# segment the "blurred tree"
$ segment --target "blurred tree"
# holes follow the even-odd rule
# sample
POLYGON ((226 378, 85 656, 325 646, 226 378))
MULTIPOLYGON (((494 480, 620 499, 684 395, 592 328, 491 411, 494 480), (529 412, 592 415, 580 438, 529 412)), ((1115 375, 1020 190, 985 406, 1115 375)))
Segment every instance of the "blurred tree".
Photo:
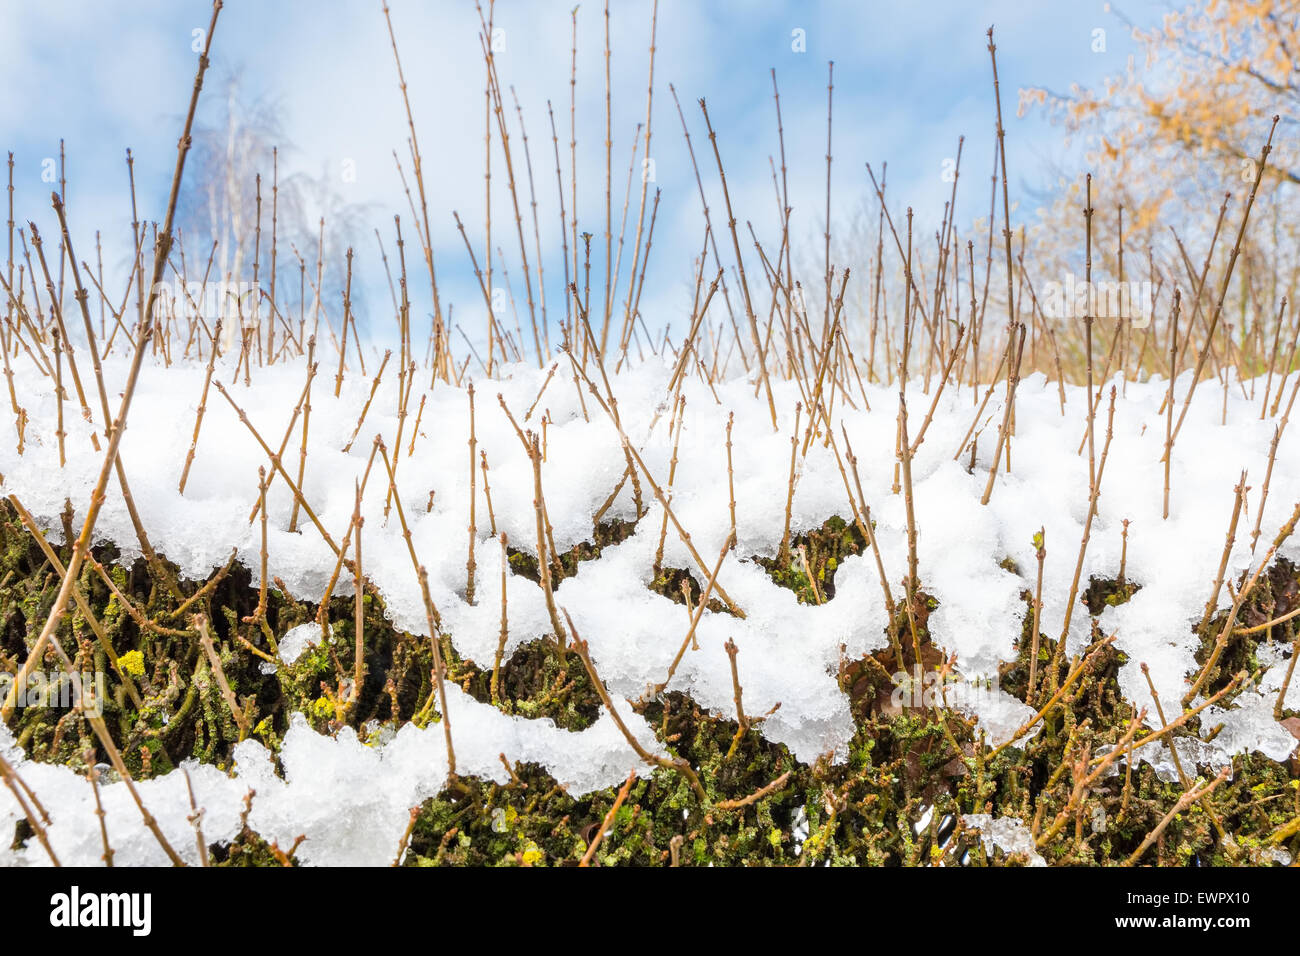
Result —
MULTIPOLYGON (((321 259, 322 279, 320 283, 322 326, 340 327, 346 250, 364 234, 365 207, 344 201, 324 173, 318 178, 300 170, 286 173, 286 157, 292 157, 292 146, 287 146, 279 109, 267 101, 246 102, 236 73, 226 77, 221 97, 214 97, 210 124, 196 127, 187 167, 187 189, 180 199, 177 218, 186 248, 189 281, 201 281, 214 240, 217 244, 209 282, 251 283, 256 256, 258 285, 264 294, 270 293, 273 198, 275 216, 278 311, 293 326, 304 315, 309 331, 316 306, 317 258, 321 259), (259 175, 261 203, 260 217, 257 204, 259 175)), ((354 310, 362 305, 363 284, 354 280, 352 297, 354 310)), ((227 343, 234 334, 234 315, 224 315, 227 343)), ((271 320, 270 309, 263 305, 257 319, 264 323, 271 320)))
MULTIPOLYGON (((1225 317, 1243 340, 1267 341, 1280 294, 1295 299, 1297 186, 1300 182, 1300 153, 1296 152, 1300 79, 1293 56, 1300 51, 1300 0, 1201 0, 1165 16, 1157 27, 1142 30, 1113 8, 1144 52, 1143 58, 1130 57, 1123 72, 1094 89, 1075 87, 1063 94, 1043 89, 1023 89, 1019 112, 1040 108, 1062 124, 1071 140, 1081 137, 1086 169, 1093 173, 1094 271, 1117 272, 1119 209, 1122 205, 1126 275, 1165 283, 1161 309, 1167 311, 1173 286, 1182 288, 1186 303, 1192 273, 1199 273, 1226 195, 1231 194, 1204 294, 1217 289, 1274 115, 1280 119, 1233 280, 1225 317)), ((1082 263, 1083 185, 1081 177, 1061 187, 1029 232, 1029 258, 1039 272, 1082 263)))

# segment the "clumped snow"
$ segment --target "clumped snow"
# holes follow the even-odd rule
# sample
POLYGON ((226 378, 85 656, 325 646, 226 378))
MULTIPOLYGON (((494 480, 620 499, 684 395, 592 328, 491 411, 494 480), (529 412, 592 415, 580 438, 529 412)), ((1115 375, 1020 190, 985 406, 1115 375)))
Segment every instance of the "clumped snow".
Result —
POLYGON ((966 814, 961 818, 967 828, 979 830, 981 839, 987 853, 992 854, 996 846, 1009 855, 1018 853, 1026 855, 1028 867, 1046 867, 1047 863, 1037 851, 1035 842, 1029 828, 1020 820, 1014 817, 994 818, 988 814, 966 814))
MULTIPOLYGON (((806 762, 828 753, 843 760, 854 728, 848 701, 837 685, 836 665, 886 645, 884 600, 872 556, 848 557, 836 569, 834 598, 822 606, 802 605, 750 558, 776 555, 782 532, 798 384, 773 381, 779 430, 752 380, 709 386, 689 378, 671 507, 707 566, 713 566, 730 530, 725 437, 732 412, 737 544, 724 558, 718 580, 746 617, 706 612, 670 685, 719 715, 735 713, 726 640, 735 640, 747 712, 770 715, 761 731, 806 762)), ((1129 658, 1118 679, 1129 700, 1156 713, 1139 664, 1146 662, 1165 707, 1176 706, 1196 670, 1194 633, 1216 574, 1239 473, 1248 469, 1251 489, 1227 568, 1232 580, 1258 561, 1300 497, 1300 449, 1290 432, 1280 442, 1256 551, 1250 548, 1274 426, 1233 382, 1223 427, 1223 392, 1215 381, 1201 384, 1174 451, 1170 516, 1162 520, 1165 383, 1117 381, 1114 433, 1080 585, 1119 571, 1122 523, 1129 520, 1126 574, 1142 587, 1125 605, 1105 609, 1097 623, 1129 658)), ((957 385, 945 390, 912 465, 921 581, 939 605, 928 621, 935 643, 957 655, 957 671, 972 686, 996 681, 998 663, 1012 658, 1036 572, 1034 533, 1046 527, 1042 630, 1060 634, 1087 510, 1086 391, 1069 386, 1063 415, 1055 385, 1038 373, 1019 384, 1010 474, 1000 470, 989 505, 980 504, 1002 413, 999 389, 976 423, 979 438, 973 473, 968 451, 955 458, 982 396, 957 385)), ((284 847, 306 832, 299 856, 310 863, 390 862, 411 806, 437 791, 446 772, 442 727, 405 727, 381 749, 364 746, 349 729, 327 739, 297 718, 284 743, 281 777, 259 743, 241 744, 232 776, 210 766, 189 768, 210 842, 232 836, 247 789, 257 790, 249 824, 284 847)), ((267 456, 213 387, 185 495, 176 493, 204 376, 201 364, 144 369, 121 450, 137 506, 155 547, 195 580, 236 556, 259 578, 261 529, 247 520, 267 456)), ((495 523, 516 548, 536 552, 532 465, 497 399, 498 390, 521 427, 545 434, 542 482, 556 546, 562 551, 592 537, 592 517, 617 484, 627 464, 618 431, 563 358, 528 419, 549 370, 513 366, 501 381, 479 381, 475 392, 476 447, 488 456, 495 523)), ((402 507, 446 632, 462 656, 491 664, 500 631, 501 571, 478 470, 476 602, 465 601, 470 478, 468 392, 439 382, 428 394, 411 451, 417 393, 411 397, 396 473, 402 507)), ((664 679, 690 624, 684 607, 648 590, 663 512, 642 479, 647 512, 629 539, 607 549, 555 589, 619 706, 664 679)), ((581 734, 501 714, 448 686, 459 770, 505 780, 499 756, 542 763, 575 793, 616 784, 640 762, 607 715, 581 734)), ((327 532, 342 541, 375 434, 397 453, 397 377, 390 368, 351 450, 344 452, 372 386, 361 374, 348 375, 337 400, 324 376, 314 387, 304 493, 327 532)), ((29 414, 25 455, 7 438, 0 449, 3 491, 17 496, 56 540, 68 500, 81 521, 101 460, 73 403, 64 405, 68 464, 58 467, 54 391, 35 369, 19 366, 14 384, 29 414)), ((897 391, 867 385, 870 411, 838 399, 833 414, 852 442, 892 591, 900 595, 908 561, 904 495, 894 493, 897 391)), ((387 479, 377 462, 363 502, 365 572, 381 592, 393 625, 416 634, 428 633, 419 586, 395 513, 385 518, 387 479)), ((610 377, 625 433, 658 483, 666 487, 672 448, 667 368, 652 362, 610 377)), ((268 568, 300 601, 320 599, 336 557, 309 519, 288 531, 292 494, 278 477, 268 491, 268 568)), ((1181 740, 1199 762, 1225 764, 1232 754, 1256 749, 1280 760, 1296 742, 1271 716, 1286 659, 1278 650, 1260 687, 1209 718, 1225 727, 1210 745, 1181 740)), ((101 852, 89 785, 66 769, 27 762, 14 752, 25 778, 52 812, 51 838, 66 861, 96 862, 101 852)), ((220 362, 216 374, 270 445, 278 445, 305 381, 301 364, 254 369, 251 389, 220 362)), ((791 517, 795 533, 851 513, 835 454, 816 440, 800 464, 791 517)), ((551 631, 542 591, 528 579, 508 574, 508 653, 551 631)), ((121 784, 103 786, 112 840, 122 862, 160 862, 121 784)), ((175 773, 140 785, 141 794, 177 848, 191 843, 184 781, 175 773)), ((959 696, 994 742, 1006 739, 1031 716, 1030 708, 995 688, 959 696)), ((116 484, 112 484, 96 532, 131 556, 138 545, 116 484)), ((663 562, 706 579, 669 523, 663 562)), ((1088 644, 1092 619, 1077 605, 1066 645, 1073 654, 1088 644)), ((320 635, 306 624, 280 640, 286 663, 320 635)), ((907 397, 913 438, 931 402, 915 387, 907 397)), ((606 517, 635 518, 630 483, 606 517)), ((114 394, 125 377, 125 361, 109 357, 104 370, 114 394)), ((41 862, 42 852, 0 849, 0 862, 41 862)), ((623 718, 649 748, 654 733, 627 707, 623 718)), ((6 790, 0 793, 0 823, 19 813, 6 790)), ((1098 451, 1104 441, 1106 398, 1096 424, 1098 451)), ((1279 553, 1300 560, 1292 540, 1279 553)), ((345 572, 335 593, 353 591, 345 572)))
POLYGON ((318 646, 322 637, 322 628, 317 622, 308 622, 289 629, 278 641, 279 658, 286 664, 294 664, 304 651, 311 647, 318 646))

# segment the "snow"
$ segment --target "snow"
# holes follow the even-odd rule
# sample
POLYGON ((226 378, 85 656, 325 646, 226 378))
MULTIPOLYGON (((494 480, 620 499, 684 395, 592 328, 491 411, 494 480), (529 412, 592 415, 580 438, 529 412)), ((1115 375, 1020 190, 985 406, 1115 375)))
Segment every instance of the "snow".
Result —
POLYGON ((307 648, 318 646, 321 640, 322 632, 321 626, 315 622, 308 622, 289 629, 278 641, 279 658, 286 664, 293 664, 307 648))
MULTIPOLYGON (((670 505, 706 565, 713 566, 730 530, 725 435, 732 412, 737 545, 722 561, 718 582, 746 616, 706 612, 670 685, 713 712, 731 717, 735 709, 726 640, 735 640, 746 711, 769 716, 760 731, 804 760, 845 758, 855 724, 835 676, 838 663, 885 646, 886 612, 873 556, 848 557, 836 569, 834 598, 822 606, 802 605, 750 558, 775 555, 781 539, 798 386, 773 381, 778 431, 754 382, 738 379, 711 389, 697 378, 683 380, 686 403, 670 505)), ((1000 416, 1001 387, 984 412, 973 473, 967 451, 953 460, 983 398, 968 387, 947 387, 912 465, 921 581, 938 603, 928 622, 936 644, 956 654, 960 679, 994 689, 957 696, 995 743, 1008 738, 1033 712, 996 687, 998 663, 1012 659, 1037 568, 1033 535, 1046 528, 1042 631, 1060 635, 1087 511, 1086 394, 1069 386, 1063 415, 1056 385, 1036 373, 1018 387, 1010 474, 1001 468, 988 506, 980 505, 1000 416)), ((1211 592, 1240 473, 1251 487, 1228 565, 1231 579, 1258 562, 1300 496, 1300 447, 1289 431, 1281 440, 1255 553, 1250 548, 1274 424, 1232 382, 1223 426, 1221 386, 1202 382, 1174 449, 1170 516, 1162 520, 1165 382, 1117 381, 1114 433, 1080 583, 1118 573, 1123 522, 1129 520, 1126 576, 1142 587, 1125 605, 1104 609, 1097 624, 1129 658, 1118 679, 1127 699, 1156 713, 1140 664, 1146 662, 1165 708, 1175 710, 1196 671, 1193 629, 1211 592)), ((304 494, 332 539, 343 540, 375 434, 396 454, 401 505, 445 630, 462 656, 491 665, 501 628, 501 547, 492 536, 477 462, 476 602, 465 601, 470 478, 468 393, 420 374, 397 451, 397 375, 390 367, 351 449, 345 452, 372 382, 353 372, 335 399, 330 375, 314 383, 304 494), (422 394, 427 396, 418 435, 411 434, 422 394)), ((296 717, 281 754, 282 776, 259 743, 242 743, 231 776, 212 766, 190 766, 209 841, 232 837, 247 789, 257 790, 249 825, 285 847, 306 832, 299 856, 310 863, 390 863, 411 806, 437 791, 446 773, 442 726, 404 727, 381 749, 364 745, 348 730, 323 738, 296 717)), ((202 364, 158 362, 142 372, 121 451, 136 503, 155 548, 197 581, 226 563, 232 550, 259 580, 261 523, 248 521, 267 456, 214 386, 184 496, 176 493, 203 381, 202 364)), ((558 549, 591 539, 593 517, 627 465, 617 430, 563 358, 528 420, 548 370, 517 366, 475 387, 476 447, 487 455, 494 521, 515 548, 536 552, 533 469, 496 393, 523 428, 545 432, 542 486, 558 549)), ((630 727, 651 748, 654 733, 622 702, 663 681, 690 624, 685 608, 649 590, 663 512, 642 479, 646 513, 629 539, 608 548, 555 589, 630 727)), ((447 687, 459 770, 505 780, 499 757, 541 763, 575 793, 616 784, 640 763, 607 714, 581 734, 503 714, 447 687)), ((73 402, 65 406, 67 466, 59 468, 53 390, 33 366, 17 365, 14 387, 30 418, 22 457, 11 434, 0 447, 4 494, 14 494, 56 541, 67 500, 80 522, 101 462, 73 402)), ((869 411, 837 400, 833 414, 852 442, 892 592, 900 596, 908 562, 904 495, 894 493, 897 390, 868 384, 869 411)), ((396 513, 385 518, 386 474, 377 460, 362 504, 365 575, 379 588, 394 626, 426 635, 424 604, 396 513)), ((652 361, 610 376, 624 431, 657 483, 666 488, 672 446, 668 367, 652 361)), ((305 514, 290 532, 291 492, 278 475, 268 491, 268 571, 302 601, 320 599, 337 559, 305 514)), ((1212 766, 1251 749, 1282 759, 1295 741, 1271 716, 1286 658, 1276 650, 1260 687, 1205 719, 1224 728, 1210 744, 1180 741, 1212 766)), ((15 752, 12 758, 55 818, 50 837, 69 860, 94 863, 102 852, 88 784, 65 769, 32 763, 15 752)), ((277 447, 305 382, 301 363, 253 369, 251 389, 235 378, 232 360, 215 371, 270 446, 277 447)), ((852 514, 834 452, 815 440, 800 464, 791 517, 794 533, 852 514)), ((509 574, 507 654, 552 630, 541 589, 523 577, 509 574)), ((121 783, 102 787, 113 842, 122 862, 160 862, 121 783)), ((177 848, 193 844, 184 781, 175 773, 140 785, 142 795, 177 848)), ((97 524, 97 536, 133 555, 139 546, 115 482, 97 524)), ((706 579, 669 522, 663 562, 706 579)), ((291 663, 321 632, 311 623, 280 637, 281 659, 291 663)), ((1067 647, 1072 655, 1088 644, 1093 621, 1080 605, 1072 616, 1067 647)), ((913 437, 931 402, 914 387, 907 398, 913 437)), ((111 395, 120 391, 127 365, 113 356, 104 361, 111 395)), ((629 483, 606 517, 635 517, 629 483)), ((42 862, 42 852, 0 849, 0 862, 42 862)), ((0 822, 19 813, 7 791, 0 793, 0 822)), ((299 425, 284 457, 296 472, 299 425)), ((1100 454, 1107 406, 1103 397, 1096 435, 1100 454)), ((334 593, 353 593, 345 572, 334 593)), ((1279 553, 1300 560, 1294 540, 1279 553)))
MULTIPOLYGON (((294 716, 279 755, 284 775, 277 774, 270 751, 250 739, 236 745, 234 773, 229 776, 215 767, 186 761, 208 843, 233 840, 247 793, 254 790, 248 824, 257 834, 287 850, 301 834, 306 837, 296 855, 306 865, 387 865, 395 858, 410 808, 439 793, 447 778, 445 739, 440 723, 420 729, 408 723, 383 747, 367 747, 348 726, 332 738, 315 733, 301 714, 294 716)), ((575 796, 619 784, 638 761, 608 713, 581 733, 558 729, 550 719, 529 720, 508 716, 448 685, 449 709, 454 717, 458 772, 505 784, 510 778, 498 755, 505 754, 512 763, 533 760, 546 764, 561 786, 575 796)), ((44 804, 53 821, 47 829, 55 853, 63 864, 96 865, 103 851, 90 782, 66 767, 25 760, 7 727, 0 725, 0 749, 44 804)), ((123 783, 100 784, 115 865, 168 865, 164 851, 146 828, 123 783)), ((199 862, 183 773, 176 771, 136 784, 143 802, 155 816, 170 845, 191 865, 199 862)), ((35 840, 21 848, 0 853, 0 865, 45 864, 49 859, 35 840)), ((620 708, 620 716, 648 751, 662 753, 650 727, 629 709, 620 708)), ((0 828, 12 828, 23 815, 7 789, 0 805, 0 828)))
POLYGON ((961 818, 967 828, 979 830, 981 839, 987 853, 991 855, 996 847, 1001 849, 1007 854, 1025 854, 1028 867, 1045 867, 1048 863, 1037 853, 1035 841, 1029 829, 1022 820, 1013 817, 995 818, 988 814, 966 814, 961 818))

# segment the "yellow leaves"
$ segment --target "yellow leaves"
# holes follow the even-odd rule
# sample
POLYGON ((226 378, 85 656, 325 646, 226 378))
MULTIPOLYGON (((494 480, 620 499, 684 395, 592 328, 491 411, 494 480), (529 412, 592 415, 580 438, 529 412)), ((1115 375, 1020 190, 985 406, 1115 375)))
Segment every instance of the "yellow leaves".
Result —
POLYGON ((1019 95, 1017 113, 1017 117, 1024 117, 1031 106, 1043 106, 1047 104, 1048 94, 1046 89, 1029 87, 1019 89, 1019 95))
POLYGON ((1136 214, 1133 218, 1131 227, 1132 231, 1145 231, 1156 225, 1159 212, 1160 202, 1147 202, 1137 207, 1136 214))

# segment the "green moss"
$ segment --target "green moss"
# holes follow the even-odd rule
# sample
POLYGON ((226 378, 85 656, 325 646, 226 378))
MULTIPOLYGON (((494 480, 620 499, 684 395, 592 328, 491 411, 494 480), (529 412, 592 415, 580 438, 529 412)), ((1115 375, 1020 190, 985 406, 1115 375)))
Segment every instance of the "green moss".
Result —
POLYGON ((755 556, 753 560, 764 568, 773 582, 794 592, 800 603, 822 603, 833 598, 835 593, 834 580, 835 571, 845 557, 863 553, 868 544, 855 525, 838 516, 832 516, 819 527, 792 536, 787 550, 772 558, 755 556), (807 571, 798 556, 801 548, 807 557, 807 571))

